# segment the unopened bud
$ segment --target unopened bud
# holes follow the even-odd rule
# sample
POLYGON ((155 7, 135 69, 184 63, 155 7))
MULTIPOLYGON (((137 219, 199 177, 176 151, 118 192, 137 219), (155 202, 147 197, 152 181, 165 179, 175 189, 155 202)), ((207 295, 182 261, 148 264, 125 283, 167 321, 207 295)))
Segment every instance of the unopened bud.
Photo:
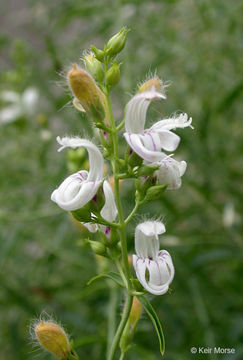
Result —
POLYGON ((121 350, 125 353, 128 349, 129 348, 133 338, 136 325, 141 316, 142 312, 142 305, 140 301, 135 297, 134 296, 129 318, 121 338, 120 342, 120 346, 121 350))
POLYGON ((115 56, 116 55, 120 52, 121 52, 125 45, 126 41, 127 34, 130 30, 125 27, 124 27, 118 32, 120 33, 115 34, 108 42, 105 48, 106 53, 111 57, 115 56))
POLYGON ((49 321, 40 321, 34 328, 35 336, 39 343, 44 349, 53 354, 56 358, 61 360, 69 358, 67 354, 71 354, 71 346, 67 336, 62 327, 53 322, 49 321))
POLYGON ((98 61, 103 62, 104 60, 104 55, 105 55, 104 51, 99 49, 94 46, 90 46, 90 48, 94 54, 97 60, 100 60, 98 61))
POLYGON ((156 200, 160 198, 162 196, 168 185, 166 184, 162 185, 159 185, 153 186, 148 189, 146 193, 146 200, 148 201, 152 200, 156 200))
POLYGON ((83 61, 84 59, 85 66, 87 70, 93 77, 98 83, 102 82, 102 81, 104 77, 104 71, 101 62, 98 60, 96 58, 93 53, 89 53, 88 55, 84 56, 83 61))
POLYGON ((106 85, 112 87, 116 85, 119 82, 120 78, 120 66, 121 64, 118 65, 116 62, 113 62, 112 66, 109 69, 106 74, 106 85))
POLYGON ((140 301, 139 301, 137 297, 134 297, 133 300, 132 306, 129 319, 130 326, 133 328, 135 327, 137 323, 141 316, 142 312, 142 305, 140 301))
POLYGON ((106 254, 106 248, 104 244, 100 242, 96 241, 88 240, 89 243, 93 252, 98 255, 102 255, 106 254))
POLYGON ((104 95, 98 87, 93 79, 84 69, 78 68, 76 64, 74 64, 72 69, 68 72, 68 76, 67 76, 70 87, 76 99, 76 107, 82 112, 82 108, 97 121, 103 120, 105 118, 106 110, 105 108, 107 107, 105 97, 104 95), (80 103, 82 107, 78 106, 78 102, 80 103))
POLYGON ((139 93, 151 90, 153 87, 156 91, 161 92, 162 92, 163 87, 163 83, 157 76, 153 78, 146 81, 139 87, 138 92, 139 93))

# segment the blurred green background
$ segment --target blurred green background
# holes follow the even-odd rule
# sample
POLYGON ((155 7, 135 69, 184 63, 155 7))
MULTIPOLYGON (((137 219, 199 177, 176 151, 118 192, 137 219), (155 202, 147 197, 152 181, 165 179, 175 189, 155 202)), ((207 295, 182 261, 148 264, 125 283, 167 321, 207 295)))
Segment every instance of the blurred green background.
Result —
MULTIPOLYGON (((116 117, 121 118, 123 107, 135 90, 138 82, 143 81, 147 74, 155 71, 166 82, 170 82, 166 101, 151 106, 150 121, 172 114, 176 111, 186 111, 193 119, 194 129, 177 130, 182 139, 175 158, 187 160, 188 166, 181 190, 166 192, 163 200, 143 207, 129 229, 129 250, 133 253, 133 228, 145 216, 163 216, 167 231, 160 244, 171 253, 176 270, 171 293, 152 299, 163 325, 166 338, 166 360, 211 359, 233 360, 243 358, 243 308, 242 283, 243 273, 242 230, 242 148, 243 128, 240 116, 240 96, 242 92, 242 70, 240 62, 242 46, 240 29, 243 6, 240 0, 196 0, 133 1, 33 0, 9 0, 2 4, 0 48, 1 52, 0 96, 0 161, 1 165, 0 180, 1 187, 0 218, 0 360, 52 359, 37 348, 29 338, 29 321, 44 311, 62 322, 76 342, 81 359, 105 360, 109 288, 104 280, 87 287, 86 283, 96 272, 97 264, 89 248, 81 239, 88 236, 75 227, 67 214, 50 201, 50 193, 72 170, 73 164, 68 153, 57 154, 56 135, 91 135, 91 127, 87 120, 70 105, 71 96, 65 81, 65 74, 71 63, 77 61, 90 44, 100 47, 125 24, 131 29, 126 47, 119 59, 123 62, 121 83, 113 91, 113 101, 116 117), (235 355, 191 355, 191 346, 232 347, 236 349, 235 355)), ((134 346, 127 355, 128 360, 154 360, 160 358, 156 335, 150 322, 144 313, 137 329, 134 346)), ((132 186, 124 185, 124 209, 132 208, 132 186)), ((124 304, 120 299, 117 309, 117 320, 124 304)))

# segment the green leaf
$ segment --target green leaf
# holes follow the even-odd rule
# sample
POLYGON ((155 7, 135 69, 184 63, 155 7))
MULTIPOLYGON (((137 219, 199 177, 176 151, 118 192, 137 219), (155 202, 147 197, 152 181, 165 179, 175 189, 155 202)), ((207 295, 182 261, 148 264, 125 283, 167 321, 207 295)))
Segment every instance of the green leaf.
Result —
POLYGON ((145 296, 139 296, 139 300, 142 304, 144 308, 149 316, 154 326, 157 333, 160 347, 160 352, 163 357, 165 350, 165 341, 161 323, 160 322, 156 313, 154 309, 150 303, 145 296))
POLYGON ((87 285, 89 285, 95 281, 100 279, 101 278, 107 278, 112 280, 117 284, 122 287, 124 287, 124 285, 121 278, 119 274, 114 272, 110 272, 108 273, 100 274, 96 276, 95 276, 88 281, 87 285))

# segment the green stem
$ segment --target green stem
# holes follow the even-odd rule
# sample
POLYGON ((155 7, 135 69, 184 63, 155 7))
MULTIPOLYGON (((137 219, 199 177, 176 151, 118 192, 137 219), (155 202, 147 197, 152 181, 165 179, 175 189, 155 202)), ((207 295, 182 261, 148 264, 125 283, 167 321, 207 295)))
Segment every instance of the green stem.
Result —
POLYGON ((125 355, 125 353, 123 351, 120 356, 119 360, 123 360, 125 355))
POLYGON ((120 274, 125 286, 127 287, 127 280, 122 269, 120 262, 117 258, 115 261, 115 262, 118 270, 120 274))
POLYGON ((135 205, 132 211, 126 219, 125 222, 126 225, 129 223, 135 214, 137 210, 140 205, 140 201, 136 201, 135 205))
POLYGON ((116 322, 116 316, 117 296, 117 287, 114 283, 110 282, 109 281, 110 294, 110 298, 108 306, 108 326, 107 343, 106 358, 108 358, 109 352, 112 345, 113 339, 115 334, 116 322))
POLYGON ((111 106, 111 103, 108 90, 107 89, 106 94, 111 123, 111 127, 114 131, 112 135, 113 145, 114 157, 112 162, 112 166, 114 177, 114 193, 118 212, 118 216, 120 225, 120 235, 121 241, 122 259, 124 270, 125 275, 127 280, 128 289, 131 290, 130 271, 128 260, 127 246, 125 229, 126 223, 125 225, 123 214, 120 196, 119 181, 119 163, 118 140, 117 133, 115 127, 115 123, 111 106))
POLYGON ((120 339, 122 335, 124 329, 128 320, 132 305, 133 297, 129 294, 128 293, 127 299, 120 323, 117 330, 116 334, 111 347, 109 355, 108 360, 112 360, 114 359, 117 348, 119 345, 120 339))
MULTIPOLYGON (((123 268, 126 281, 127 291, 128 291, 126 304, 123 312, 121 320, 112 343, 109 354, 108 359, 113 360, 115 356, 122 334, 128 320, 132 305, 133 296, 130 294, 132 290, 131 277, 128 259, 127 245, 125 228, 126 226, 123 215, 122 206, 120 197, 119 178, 119 157, 118 140, 117 131, 113 115, 109 93, 109 89, 107 87, 105 92, 107 101, 111 128, 112 132, 111 136, 113 144, 113 158, 111 163, 114 177, 114 191, 115 199, 117 207, 120 229, 119 229, 121 245, 122 261, 123 268)), ((108 65, 106 61, 105 66, 105 71, 107 71, 108 65)))

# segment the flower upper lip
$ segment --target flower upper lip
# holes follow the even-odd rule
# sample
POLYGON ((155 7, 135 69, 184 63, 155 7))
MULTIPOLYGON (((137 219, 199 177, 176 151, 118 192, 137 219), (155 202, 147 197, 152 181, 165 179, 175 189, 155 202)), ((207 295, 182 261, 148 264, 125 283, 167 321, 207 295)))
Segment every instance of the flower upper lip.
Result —
POLYGON ((85 170, 81 170, 76 173, 71 175, 63 181, 61 185, 55 190, 52 192, 51 199, 59 205, 62 209, 69 211, 73 211, 79 209, 89 202, 96 194, 98 189, 102 182, 103 178, 103 166, 104 162, 103 157, 99 149, 90 141, 85 139, 64 137, 64 138, 57 137, 57 141, 61 146, 58 151, 60 151, 67 147, 75 148, 80 147, 84 147, 88 150, 90 167, 89 172, 85 170))

